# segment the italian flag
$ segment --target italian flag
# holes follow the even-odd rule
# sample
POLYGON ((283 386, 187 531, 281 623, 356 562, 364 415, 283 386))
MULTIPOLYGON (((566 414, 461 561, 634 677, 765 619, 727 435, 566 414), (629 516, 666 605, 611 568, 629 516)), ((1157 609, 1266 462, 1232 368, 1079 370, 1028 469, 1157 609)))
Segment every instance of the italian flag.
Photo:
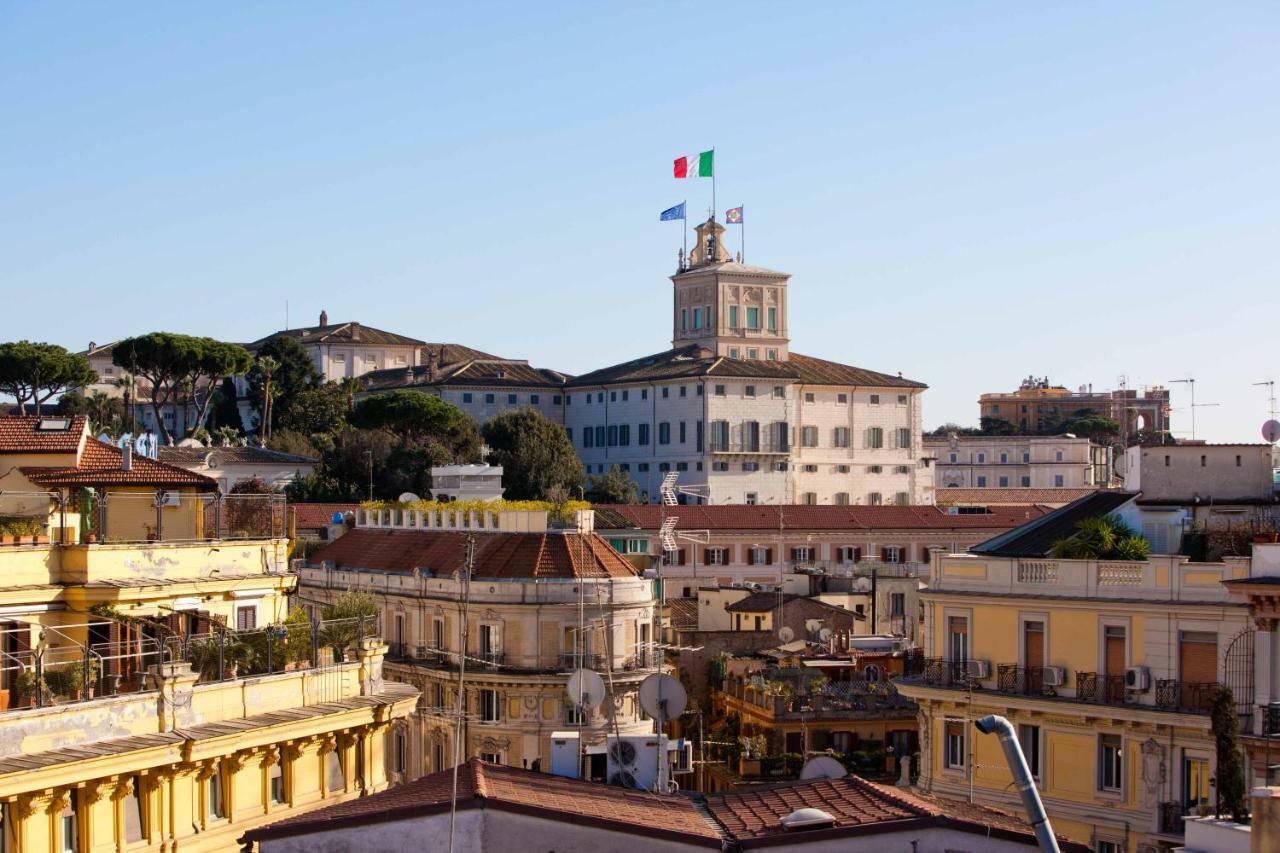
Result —
POLYGON ((698 177, 713 177, 713 169, 714 149, 692 156, 676 158, 674 162, 674 177, 678 179, 698 177))

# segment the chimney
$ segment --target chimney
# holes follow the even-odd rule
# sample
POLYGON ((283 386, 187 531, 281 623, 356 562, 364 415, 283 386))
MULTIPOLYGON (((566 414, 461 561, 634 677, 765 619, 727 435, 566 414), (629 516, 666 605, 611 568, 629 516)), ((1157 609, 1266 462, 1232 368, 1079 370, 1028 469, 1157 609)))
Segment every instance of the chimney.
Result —
POLYGON ((319 316, 319 325, 323 327, 328 325, 328 316, 326 311, 322 309, 319 316))
POLYGON ((96 350, 96 342, 91 340, 88 345, 88 349, 91 353, 95 348, 96 350))
POLYGON ((133 450, 132 441, 126 441, 122 449, 121 471, 131 471, 132 467, 132 458, 133 450))

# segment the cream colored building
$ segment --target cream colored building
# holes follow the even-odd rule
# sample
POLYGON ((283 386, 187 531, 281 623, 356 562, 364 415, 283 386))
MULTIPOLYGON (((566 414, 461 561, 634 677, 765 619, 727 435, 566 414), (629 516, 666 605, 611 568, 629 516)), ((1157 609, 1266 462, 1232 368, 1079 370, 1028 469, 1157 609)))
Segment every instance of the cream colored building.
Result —
POLYGON ((317 326, 295 328, 278 331, 245 346, 252 354, 273 337, 287 336, 297 340, 313 358, 317 370, 324 381, 338 380, 347 377, 358 377, 377 370, 401 368, 408 369, 420 363, 420 349, 425 343, 413 338, 352 322, 330 323, 327 312, 321 311, 317 326))
POLYGON ((588 754, 603 762, 605 733, 648 734, 654 729, 635 699, 639 682, 660 667, 654 632, 655 586, 590 530, 590 510, 578 516, 584 532, 548 527, 547 512, 472 512, 399 509, 360 510, 355 528, 313 556, 299 571, 304 599, 319 604, 350 588, 377 594, 391 648, 387 676, 416 686, 423 698, 412 724, 401 731, 391 767, 405 780, 453 766, 460 662, 465 658, 461 758, 481 757, 493 763, 550 769, 552 732, 581 729, 588 754), (597 671, 613 697, 598 706, 582 708, 566 692, 568 676, 578 667, 597 671), (469 588, 463 578, 469 539, 474 541, 474 568, 469 588), (468 628, 464 652, 461 627, 468 628))
POLYGON ((1052 559, 1045 555, 1053 540, 1070 535, 1079 519, 1116 511, 1127 495, 1102 492, 961 554, 937 554, 930 587, 924 591, 926 656, 915 673, 899 682, 899 691, 920 704, 920 788, 942 795, 973 795, 977 803, 1021 809, 998 739, 977 733, 972 721, 988 714, 1004 715, 1014 724, 1055 830, 1106 853, 1166 849, 1182 842, 1184 816, 1212 806, 1215 753, 1208 711, 1218 685, 1230 685, 1247 728, 1256 713, 1253 623, 1247 606, 1224 587, 1251 574, 1247 557, 1197 565, 1180 556, 1155 555, 1136 562, 1052 559))
POLYGON ((254 496, 263 506, 251 512, 216 501, 213 480, 152 460, 132 459, 88 436, 84 418, 4 418, 0 420, 0 462, 5 473, 0 505, 0 849, 26 853, 108 851, 226 851, 248 829, 314 808, 386 789, 383 748, 391 721, 408 716, 418 696, 410 687, 382 679, 383 646, 374 623, 285 623, 297 578, 288 569, 288 542, 270 520, 284 516, 279 498, 254 496), (333 657, 330 645, 345 649, 345 659, 333 657), (249 515, 265 523, 261 529, 247 523, 249 515))
POLYGON ((960 436, 953 433, 945 437, 931 436, 923 438, 925 450, 934 457, 935 487, 940 492, 948 488, 990 489, 1027 488, 1106 488, 1113 485, 1111 448, 1093 443, 1090 439, 1071 436, 960 436))

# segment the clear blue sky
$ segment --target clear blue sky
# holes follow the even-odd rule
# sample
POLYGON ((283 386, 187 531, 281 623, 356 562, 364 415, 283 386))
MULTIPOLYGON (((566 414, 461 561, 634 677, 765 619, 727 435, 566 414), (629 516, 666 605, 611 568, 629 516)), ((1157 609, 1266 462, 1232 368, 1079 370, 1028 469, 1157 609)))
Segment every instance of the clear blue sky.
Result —
MULTIPOLYGON (((481 3, 0 4, 0 266, 5 340, 24 336, 74 347, 161 328, 248 341, 283 326, 287 299, 296 325, 320 312, 430 340, 450 340, 576 373, 669 347, 669 284, 681 227, 657 221, 658 211, 686 197, 698 213, 710 203, 710 182, 671 179, 671 158, 715 145, 720 208, 746 204, 748 261, 792 272, 791 329, 795 350, 927 381, 925 424, 976 422, 978 393, 1012 388, 1028 373, 1105 388, 1196 376, 1198 401, 1200 438, 1257 441, 1267 396, 1249 383, 1277 377, 1276 325, 1280 295, 1280 6, 1273 2, 1088 4, 621 4, 481 3)), ((1185 386, 1174 386, 1175 409, 1187 405, 1185 386)), ((1189 429, 1189 410, 1180 410, 1174 428, 1189 429)))

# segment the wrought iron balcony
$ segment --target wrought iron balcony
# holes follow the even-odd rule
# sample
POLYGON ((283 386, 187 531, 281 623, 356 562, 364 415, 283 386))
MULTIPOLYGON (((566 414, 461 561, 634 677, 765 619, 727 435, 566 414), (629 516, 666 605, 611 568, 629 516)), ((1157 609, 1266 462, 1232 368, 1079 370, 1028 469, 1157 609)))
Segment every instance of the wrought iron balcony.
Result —
POLYGON ((921 678, 924 683, 932 686, 955 687, 962 689, 968 689, 976 685, 973 679, 969 675, 969 662, 964 660, 953 660, 941 658, 931 658, 925 657, 923 663, 921 678))
POLYGON ((1270 737, 1280 736, 1280 704, 1271 704, 1263 707, 1263 734, 1270 737))
POLYGON ((1076 671, 1076 698, 1081 701, 1115 705, 1128 704, 1124 676, 1103 673, 1076 671))
POLYGON ((1157 707, 1167 709, 1193 713, 1209 713, 1214 695, 1220 686, 1217 682, 1191 682, 1172 680, 1156 680, 1155 685, 1155 703, 1157 707))
POLYGON ((1023 667, 1016 664, 999 664, 997 668, 997 691, 1004 693, 1033 696, 1056 696, 1056 686, 1046 682, 1052 680, 1045 677, 1048 667, 1023 667))
POLYGON ((1161 802, 1158 810, 1159 824, 1159 832, 1166 835, 1183 836, 1185 831, 1183 821, 1185 811, 1181 803, 1175 802, 1161 802))

